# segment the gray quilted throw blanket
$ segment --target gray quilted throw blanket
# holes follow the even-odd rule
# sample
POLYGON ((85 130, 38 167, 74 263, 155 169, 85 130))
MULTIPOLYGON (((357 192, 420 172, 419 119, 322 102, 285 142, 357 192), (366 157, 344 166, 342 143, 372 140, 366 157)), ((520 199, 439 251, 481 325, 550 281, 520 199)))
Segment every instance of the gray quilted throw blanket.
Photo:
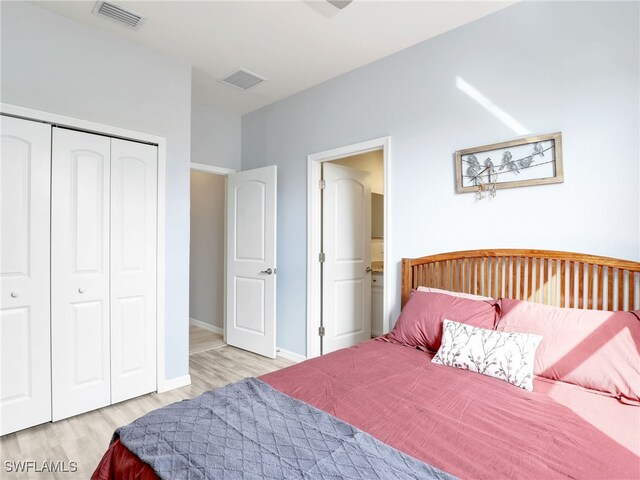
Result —
POLYGON ((151 412, 117 431, 122 443, 143 461, 151 466, 161 479, 339 479, 454 479, 450 475, 415 459, 377 440, 370 435, 328 414, 278 391, 256 378, 250 378, 203 394, 196 398, 175 403, 151 412))

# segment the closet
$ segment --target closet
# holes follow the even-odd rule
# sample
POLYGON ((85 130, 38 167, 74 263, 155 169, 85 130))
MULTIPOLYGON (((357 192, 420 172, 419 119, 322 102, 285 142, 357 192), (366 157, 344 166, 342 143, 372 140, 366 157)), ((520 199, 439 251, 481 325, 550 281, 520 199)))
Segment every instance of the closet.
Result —
POLYGON ((1 116, 2 147, 0 173, 1 254, 0 359, 1 363, 0 408, 0 433, 4 434, 48 421, 62 419, 156 390, 157 146, 54 126, 44 123, 1 116))

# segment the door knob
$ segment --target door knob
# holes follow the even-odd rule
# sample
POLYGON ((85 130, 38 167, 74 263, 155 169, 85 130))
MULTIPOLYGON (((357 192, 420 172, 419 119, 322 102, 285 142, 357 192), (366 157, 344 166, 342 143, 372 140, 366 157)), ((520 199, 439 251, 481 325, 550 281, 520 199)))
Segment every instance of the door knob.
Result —
POLYGON ((17 298, 19 296, 19 292, 15 291, 12 291, 10 294, 11 297, 13 298, 17 298))
POLYGON ((85 288, 81 287, 79 289, 78 287, 78 292, 81 294, 85 292, 85 288))
POLYGON ((367 269, 365 269, 367 273, 369 273, 373 270, 372 269, 369 265, 368 267, 365 268, 367 269))
POLYGON ((273 272, 274 271, 270 268, 266 269, 268 270, 264 270, 259 273, 264 274, 271 275, 273 272))

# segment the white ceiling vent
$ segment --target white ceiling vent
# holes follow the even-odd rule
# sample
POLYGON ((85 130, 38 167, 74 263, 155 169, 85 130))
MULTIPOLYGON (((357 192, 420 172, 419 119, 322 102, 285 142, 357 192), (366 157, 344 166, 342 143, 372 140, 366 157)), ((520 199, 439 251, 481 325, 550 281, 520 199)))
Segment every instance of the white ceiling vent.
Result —
POLYGON ((232 74, 221 80, 221 82, 240 89, 246 90, 262 82, 267 80, 267 79, 244 69, 240 69, 232 74))
POLYGON ((339 9, 342 9, 349 5, 352 1, 353 0, 326 0, 335 7, 339 9))
POLYGON ((144 17, 132 11, 123 8, 113 3, 105 1, 98 1, 94 7, 93 13, 110 19, 128 27, 132 29, 137 29, 143 21, 144 17))

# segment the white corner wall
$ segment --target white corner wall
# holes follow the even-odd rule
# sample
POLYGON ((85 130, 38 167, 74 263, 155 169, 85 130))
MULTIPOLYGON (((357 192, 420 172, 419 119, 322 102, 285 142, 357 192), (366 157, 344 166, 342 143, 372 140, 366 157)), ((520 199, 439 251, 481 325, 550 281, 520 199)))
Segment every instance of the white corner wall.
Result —
POLYGON ((189 228, 189 180, 191 104, 191 68, 187 65, 97 29, 83 25, 26 2, 1 2, 1 82, 0 97, 3 102, 166 137, 167 143, 166 200, 166 225, 165 376, 168 381, 188 374, 189 228))
POLYGON ((241 119, 240 115, 219 111, 197 103, 193 103, 191 113, 191 162, 240 170, 241 128, 241 119))
POLYGON ((640 260, 640 248, 639 43, 639 4, 635 2, 523 2, 307 90, 242 117, 242 169, 274 164, 279 167, 277 344, 284 349, 301 354, 305 352, 306 280, 306 155, 387 135, 391 137, 389 189, 391 210, 388 244, 391 261, 384 273, 390 276, 393 324, 400 308, 400 258, 471 248, 536 248, 574 251, 640 260), (454 194, 454 150, 496 142, 520 136, 460 88, 460 78, 533 133, 563 132, 565 179, 564 184, 500 190, 495 199, 475 203, 473 194, 454 194))

